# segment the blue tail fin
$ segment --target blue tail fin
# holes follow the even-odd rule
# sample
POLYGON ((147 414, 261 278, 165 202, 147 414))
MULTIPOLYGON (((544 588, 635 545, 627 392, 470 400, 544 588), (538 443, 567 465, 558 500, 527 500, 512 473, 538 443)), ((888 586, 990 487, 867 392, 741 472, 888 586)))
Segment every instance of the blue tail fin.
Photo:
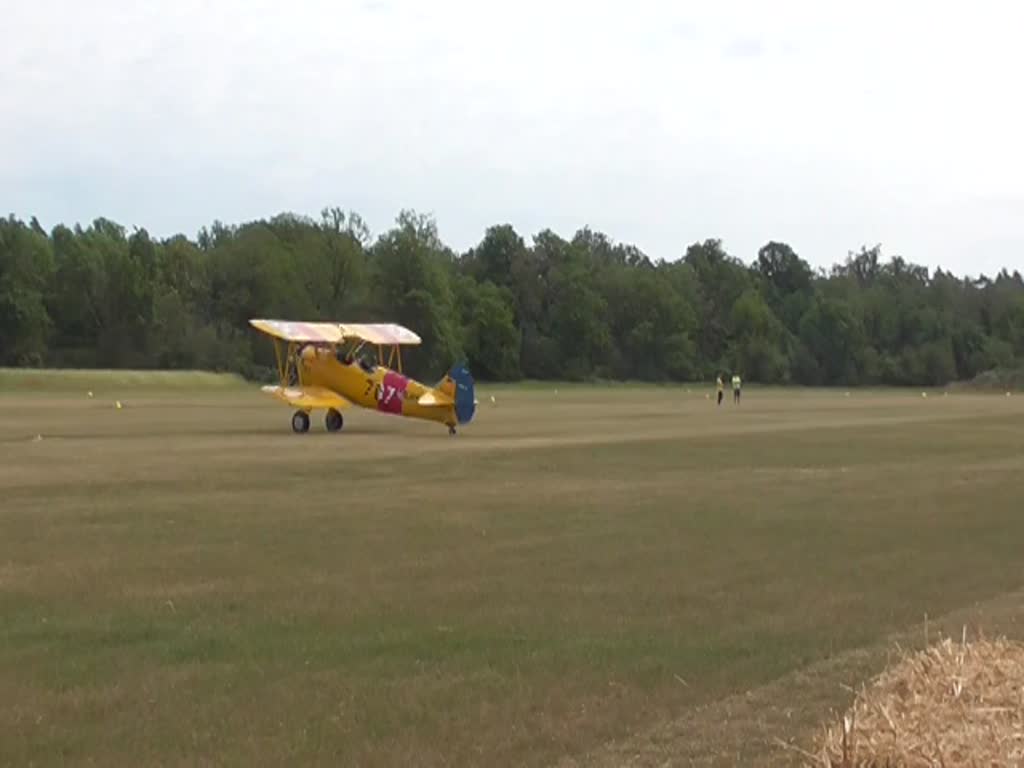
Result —
POLYGON ((460 424, 469 423, 474 417, 476 404, 475 397, 474 381, 467 367, 463 364, 457 364, 449 371, 448 375, 455 384, 455 406, 456 418, 460 424))

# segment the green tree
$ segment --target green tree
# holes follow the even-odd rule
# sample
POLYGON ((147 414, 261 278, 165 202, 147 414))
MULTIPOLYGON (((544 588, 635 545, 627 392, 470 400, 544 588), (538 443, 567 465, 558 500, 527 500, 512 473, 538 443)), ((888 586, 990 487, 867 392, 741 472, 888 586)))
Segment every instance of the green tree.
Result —
POLYGON ((46 297, 55 273, 55 263, 50 242, 34 220, 31 228, 12 217, 0 220, 0 365, 40 365, 45 361, 52 322, 46 306, 46 297))
POLYGON ((523 239, 510 224, 488 227, 481 242, 467 253, 464 259, 468 272, 479 282, 490 282, 496 286, 512 288, 514 284, 514 267, 525 258, 526 245, 523 239))
POLYGON ((396 227, 380 237, 370 251, 370 266, 375 293, 375 314, 379 320, 392 320, 416 329, 423 340, 422 347, 410 351, 407 357, 409 369, 422 375, 440 375, 462 356, 462 342, 456 324, 454 293, 451 284, 454 277, 454 257, 441 241, 433 218, 404 210, 398 218, 396 227))
POLYGON ((790 333, 798 333, 800 319, 810 306, 814 296, 813 273, 809 265, 798 256, 788 244, 771 241, 759 250, 754 269, 761 279, 762 292, 768 305, 790 333))
POLYGON ((819 297, 800 321, 800 338, 807 351, 813 356, 822 384, 859 383, 860 377, 857 362, 862 359, 864 339, 862 326, 852 308, 844 301, 819 297))
POLYGON ((758 291, 752 288, 745 291, 733 304, 731 322, 735 338, 733 370, 738 369, 744 377, 767 383, 782 383, 790 378, 788 340, 789 334, 758 291))
POLYGON ((707 240, 702 243, 695 243, 687 249, 683 261, 693 271, 697 285, 697 316, 698 320, 697 345, 698 354, 702 364, 702 378, 711 378, 719 371, 728 366, 732 353, 733 330, 730 322, 732 308, 741 295, 751 286, 751 277, 748 269, 737 259, 726 253, 719 240, 707 240))
POLYGON ((99 358, 98 341, 107 324, 106 289, 108 278, 106 268, 110 260, 106 252, 118 246, 106 239, 91 238, 78 226, 74 230, 59 226, 54 229, 52 237, 56 271, 52 288, 47 304, 55 326, 55 364, 76 367, 91 367, 107 363, 99 358))
POLYGON ((462 327, 464 331, 465 348, 470 367, 479 378, 493 380, 514 380, 520 378, 520 335, 515 323, 512 294, 508 288, 500 288, 489 281, 479 284, 472 277, 462 276, 457 280, 457 298, 462 327))
POLYGON ((315 285, 321 289, 316 292, 317 311, 323 316, 328 316, 343 320, 348 312, 356 312, 365 300, 364 291, 367 267, 365 250, 370 241, 369 228, 357 213, 344 211, 336 207, 322 210, 319 231, 321 243, 315 254, 318 258, 312 273, 317 277, 315 285))
POLYGON ((637 248, 585 227, 566 240, 548 229, 536 233, 529 244, 507 223, 488 228, 479 244, 460 256, 442 242, 433 219, 403 210, 394 227, 373 241, 360 215, 336 207, 323 209, 318 220, 289 213, 234 225, 215 221, 192 239, 180 235, 163 240, 100 217, 87 227, 58 225, 49 234, 34 220, 0 219, 0 365, 202 367, 262 376, 273 364, 272 350, 247 327, 254 315, 320 320, 395 320, 416 329, 425 343, 405 357, 413 374, 436 376, 464 354, 479 376, 493 379, 607 377, 652 380, 707 378, 724 369, 739 369, 748 380, 818 384, 938 384, 1024 363, 1024 279, 1017 271, 969 280, 882 254, 881 247, 862 248, 828 270, 813 271, 785 242, 766 242, 750 267, 727 253, 718 239, 692 243, 677 262, 653 261, 637 248))

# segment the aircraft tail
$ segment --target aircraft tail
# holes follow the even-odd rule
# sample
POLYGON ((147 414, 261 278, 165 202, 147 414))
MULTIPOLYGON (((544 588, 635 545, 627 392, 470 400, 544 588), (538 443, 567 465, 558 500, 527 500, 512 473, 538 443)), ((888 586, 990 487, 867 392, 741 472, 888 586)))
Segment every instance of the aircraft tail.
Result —
POLYGON ((448 378, 454 383, 454 395, 456 418, 460 424, 468 423, 474 418, 476 403, 474 381, 467 367, 460 363, 452 367, 448 374, 448 378))

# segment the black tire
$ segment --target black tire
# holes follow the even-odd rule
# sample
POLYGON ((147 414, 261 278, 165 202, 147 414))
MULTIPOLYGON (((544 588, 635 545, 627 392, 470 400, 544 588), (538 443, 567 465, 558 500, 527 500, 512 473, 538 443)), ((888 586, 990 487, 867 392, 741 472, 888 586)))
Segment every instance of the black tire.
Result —
POLYGON ((310 426, 310 419, 308 414, 304 411, 297 411, 293 414, 291 423, 294 432, 299 433, 304 433, 308 431, 310 426))
POLYGON ((328 432, 338 432, 343 428, 344 420, 342 415, 337 409, 329 409, 325 416, 325 425, 328 432))

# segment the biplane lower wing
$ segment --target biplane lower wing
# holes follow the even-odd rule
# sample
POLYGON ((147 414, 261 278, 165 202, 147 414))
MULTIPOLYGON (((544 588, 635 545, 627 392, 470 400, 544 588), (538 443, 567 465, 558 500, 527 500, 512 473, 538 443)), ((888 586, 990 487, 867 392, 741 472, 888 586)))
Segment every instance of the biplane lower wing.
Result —
POLYGON ((327 388, 315 386, 295 387, 268 386, 262 387, 262 391, 292 406, 300 409, 323 408, 345 409, 351 406, 350 401, 327 388))

